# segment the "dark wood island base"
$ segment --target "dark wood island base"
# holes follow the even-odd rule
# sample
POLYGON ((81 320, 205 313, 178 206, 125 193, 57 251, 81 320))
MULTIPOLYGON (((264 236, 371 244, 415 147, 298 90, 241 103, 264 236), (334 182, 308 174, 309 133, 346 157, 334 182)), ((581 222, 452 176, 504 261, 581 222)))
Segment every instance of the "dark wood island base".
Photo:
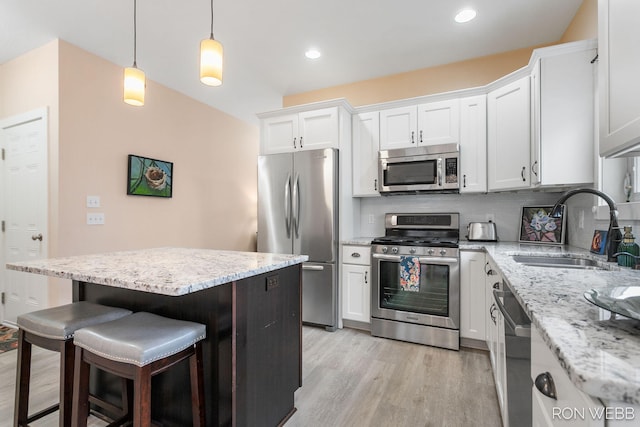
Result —
MULTIPOLYGON (((203 343, 206 414, 208 426, 275 426, 284 424, 295 411, 294 393, 302 384, 301 343, 301 263, 179 296, 172 296, 73 280, 73 301, 87 301, 139 311, 145 311, 172 318, 197 322, 207 325, 207 336, 203 343)), ((188 379, 188 363, 152 378, 152 419, 160 425, 182 427, 191 425, 191 402, 188 379)), ((102 372, 92 372, 91 390, 118 405, 121 385, 118 378, 102 372)))

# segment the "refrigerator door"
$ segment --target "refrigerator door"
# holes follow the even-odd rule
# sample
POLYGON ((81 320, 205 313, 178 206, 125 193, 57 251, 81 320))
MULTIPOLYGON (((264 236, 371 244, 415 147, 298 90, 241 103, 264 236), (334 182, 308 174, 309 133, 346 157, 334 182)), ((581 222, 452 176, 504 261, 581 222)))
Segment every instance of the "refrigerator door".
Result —
POLYGON ((292 216, 291 201, 293 159, 293 155, 288 153, 258 157, 258 224, 257 247, 258 252, 282 253, 287 254, 292 253, 292 216))
POLYGON ((337 193, 338 151, 334 149, 324 149, 298 152, 294 154, 294 168, 292 194, 293 227, 293 253, 308 255, 311 262, 335 262, 337 253, 337 193))
POLYGON ((337 311, 335 289, 334 285, 336 277, 335 265, 326 263, 304 263, 302 273, 302 318, 303 322, 327 326, 333 331, 337 325, 337 311))

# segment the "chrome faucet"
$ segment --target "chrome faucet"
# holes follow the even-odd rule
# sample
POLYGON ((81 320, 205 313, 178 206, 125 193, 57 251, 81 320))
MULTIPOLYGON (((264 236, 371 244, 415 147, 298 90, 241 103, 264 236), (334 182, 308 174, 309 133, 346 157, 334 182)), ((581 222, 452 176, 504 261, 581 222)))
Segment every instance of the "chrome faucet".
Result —
POLYGON ((609 226, 607 236, 606 248, 607 260, 609 262, 617 262, 617 250, 618 244, 622 241, 622 237, 618 223, 618 213, 616 205, 612 198, 601 191, 589 188, 579 188, 564 192, 554 206, 550 214, 551 217, 560 217, 564 210, 564 204, 568 198, 576 194, 583 193, 587 193, 596 195, 602 198, 609 205, 609 226))

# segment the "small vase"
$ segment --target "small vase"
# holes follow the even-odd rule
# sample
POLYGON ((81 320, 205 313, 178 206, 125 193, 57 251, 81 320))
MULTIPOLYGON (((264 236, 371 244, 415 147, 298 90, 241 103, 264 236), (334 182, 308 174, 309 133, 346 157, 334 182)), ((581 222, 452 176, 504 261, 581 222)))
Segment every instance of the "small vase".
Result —
MULTIPOLYGON (((633 227, 628 226, 624 226, 624 235, 621 243, 618 245, 617 252, 626 252, 632 255, 636 256, 640 255, 640 247, 635 242, 634 236, 631 232, 633 227)), ((636 264, 636 258, 628 255, 620 254, 617 258, 618 265, 628 267, 634 267, 636 264)))

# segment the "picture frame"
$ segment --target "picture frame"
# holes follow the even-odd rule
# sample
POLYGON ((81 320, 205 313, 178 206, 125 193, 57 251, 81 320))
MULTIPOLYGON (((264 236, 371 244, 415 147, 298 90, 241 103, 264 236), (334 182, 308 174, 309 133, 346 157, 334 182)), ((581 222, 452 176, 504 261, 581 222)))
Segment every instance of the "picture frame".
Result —
POLYGON ((132 195, 172 198, 173 178, 173 162, 165 161, 137 155, 129 154, 128 159, 127 188, 127 194, 132 195))
POLYGON ((608 234, 608 230, 594 230, 594 234, 591 243, 590 248, 590 252, 601 255, 605 253, 606 246, 608 234))
POLYGON ((519 242, 524 243, 529 243, 555 245, 561 245, 565 243, 566 231, 566 217, 564 213, 558 218, 552 218, 550 215, 553 206, 527 206, 522 208, 520 220, 520 227, 519 242))

